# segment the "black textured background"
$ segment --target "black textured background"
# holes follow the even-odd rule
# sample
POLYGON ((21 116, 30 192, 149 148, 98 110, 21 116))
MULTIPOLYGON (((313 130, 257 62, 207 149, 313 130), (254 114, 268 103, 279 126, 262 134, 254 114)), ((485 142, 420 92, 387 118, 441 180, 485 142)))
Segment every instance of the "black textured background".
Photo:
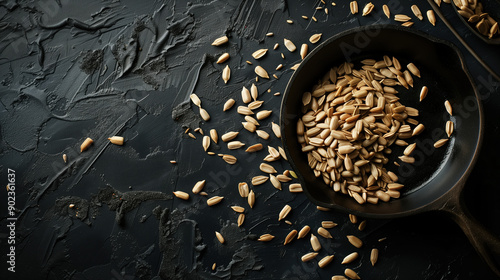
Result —
MULTIPOLYGON (((322 33, 324 39, 353 27, 375 24, 399 24, 382 14, 382 4, 388 4, 393 15, 399 13, 410 15, 415 23, 412 28, 449 41, 459 47, 482 98, 486 118, 485 137, 480 157, 466 188, 466 203, 477 219, 493 232, 500 235, 497 173, 500 167, 497 144, 500 134, 498 123, 500 83, 492 78, 457 41, 439 18, 435 27, 414 17, 410 9, 411 4, 417 4, 424 13, 431 8, 426 1, 372 1, 376 6, 371 16, 350 15, 348 1, 336 1, 336 6, 318 1, 72 1, 67 0, 15 1, 0 1, 0 182, 7 185, 7 168, 16 170, 16 273, 7 272, 7 200, 5 192, 0 191, 1 279, 329 279, 349 267, 358 272, 362 279, 495 279, 489 269, 480 259, 459 228, 446 217, 432 213, 396 220, 369 220, 365 230, 360 232, 344 213, 318 211, 303 194, 288 193, 287 183, 280 192, 268 182, 260 186, 250 186, 257 194, 256 206, 251 210, 238 194, 237 185, 261 173, 258 168, 270 145, 277 148, 282 143, 271 133, 271 121, 278 122, 281 95, 292 72, 289 68, 301 61, 298 51, 291 53, 283 47, 283 37, 291 40, 298 46, 307 42, 311 34, 322 33), (322 220, 333 220, 340 225, 330 230, 334 239, 319 238, 323 246, 318 258, 334 253, 334 261, 324 269, 318 268, 316 260, 304 264, 299 257, 311 250, 308 240, 296 240, 286 246, 281 245, 289 231, 309 224, 315 232, 322 220), (261 128, 272 135, 266 142, 241 127, 242 116, 236 113, 236 107, 242 104, 240 93, 242 86, 249 87, 256 82, 264 109, 273 110, 271 117, 260 122, 261 128), (255 154, 246 154, 243 150, 229 151, 224 143, 212 144, 209 151, 234 154, 239 162, 231 167, 216 156, 209 156, 202 149, 200 133, 192 131, 198 126, 207 134, 214 127, 218 132, 241 131, 237 139, 249 145, 262 142, 266 149, 255 154), (206 206, 206 197, 191 194, 190 201, 174 200, 172 190, 190 191, 193 185, 202 178, 208 180, 205 189, 209 196, 224 196, 222 203, 213 207, 206 206), (193 91, 201 98, 203 107, 211 114, 211 121, 204 122, 188 98, 193 91), (254 68, 258 64, 279 77, 255 82, 254 68), (247 207, 246 219, 241 229, 236 226, 237 214, 230 209, 231 204, 247 207), (294 207, 288 218, 292 225, 277 221, 278 213, 286 203, 294 207), (366 243, 361 249, 354 248, 345 238, 345 234, 356 234, 366 243), (358 250, 361 258, 350 264, 340 265, 343 256, 358 250), (124 146, 110 145, 106 138, 113 135, 123 135, 127 141, 124 146), (370 248, 380 249, 379 263, 373 268, 369 262, 370 248), (86 137, 94 138, 94 145, 83 154, 78 147, 86 137), (255 61, 250 54, 261 47, 270 50, 263 59, 255 61), (211 41, 223 35, 229 36, 229 43, 219 47, 211 46, 211 41), (231 79, 225 85, 220 74, 227 63, 231 68, 231 79), (273 241, 265 243, 254 240, 264 232, 277 236, 273 241), (237 104, 227 112, 222 112, 222 104, 229 98, 234 98, 237 104), (225 64, 216 64, 217 57, 226 51, 232 56, 225 64), (218 230, 226 237, 226 244, 220 245, 213 232, 218 230), (189 138, 184 132, 188 127, 197 139, 189 138), (315 7, 328 7, 328 15, 315 7), (64 153, 68 155, 67 165, 61 160, 64 153), (279 63, 285 65, 281 71, 274 70, 279 63), (265 37, 267 32, 274 32, 274 37, 265 37), (272 50, 275 43, 281 44, 277 50, 272 50)), ((443 3, 441 9, 466 41, 500 74, 500 49, 478 40, 462 23, 449 4, 443 3)), ((291 167, 283 160, 271 163, 280 173, 291 167)), ((498 14, 500 8, 497 1, 485 1, 498 14)), ((358 1, 361 10, 368 1, 358 1)))

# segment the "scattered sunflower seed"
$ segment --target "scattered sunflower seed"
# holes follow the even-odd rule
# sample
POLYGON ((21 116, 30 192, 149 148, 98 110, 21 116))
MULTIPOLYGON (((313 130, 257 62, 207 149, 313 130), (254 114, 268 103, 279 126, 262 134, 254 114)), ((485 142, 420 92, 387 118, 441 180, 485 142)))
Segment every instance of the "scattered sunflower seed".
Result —
POLYGON ((370 2, 368 3, 367 3, 363 9, 362 16, 366 16, 372 12, 375 6, 370 2))
POLYGON ((303 44, 301 45, 300 54, 302 59, 304 59, 306 57, 308 50, 308 46, 307 44, 303 44))
POLYGON ((323 268, 327 265, 333 260, 334 256, 335 255, 329 255, 324 257, 318 262, 318 266, 321 268, 323 268))
POLYGON ((390 11, 389 7, 385 4, 383 6, 383 11, 387 18, 390 18, 390 11))
POLYGON ((226 163, 231 164, 235 164, 237 162, 237 158, 231 155, 226 155, 228 154, 224 155, 223 154, 222 158, 226 163))
POLYGON ((302 186, 300 184, 296 183, 292 184, 290 184, 289 187, 289 191, 293 193, 303 192, 302 186))
POLYGON ((268 73, 264 68, 259 65, 260 66, 256 66, 254 70, 257 75, 263 78, 269 79, 269 77, 268 73))
POLYGON ((223 70, 222 75, 222 79, 226 85, 230 78, 230 71, 231 73, 229 66, 230 65, 226 65, 226 66, 223 70))
POLYGON ((281 131, 279 125, 273 122, 271 123, 272 127, 272 130, 277 138, 281 138, 281 131))
POLYGON ((204 149, 204 151, 207 151, 210 145, 210 137, 208 136, 204 136, 202 139, 202 145, 204 149))
POLYGON ((224 44, 228 42, 228 37, 226 36, 222 36, 222 37, 215 39, 212 43, 212 45, 217 46, 223 45, 224 44))
POLYGON ((296 237, 298 232, 296 231, 298 230, 292 230, 286 237, 284 242, 283 245, 285 245, 291 242, 296 237))
POLYGON ((255 131, 257 135, 261 138, 266 140, 269 139, 269 134, 266 132, 262 130, 257 130, 255 131))
POLYGON ((202 120, 208 121, 210 120, 210 116, 208 112, 204 109, 200 107, 199 110, 200 116, 204 119, 202 120))
POLYGON ((363 244, 363 242, 357 237, 353 235, 347 235, 347 238, 350 243, 357 248, 361 248, 363 244))
POLYGON ((268 164, 264 163, 261 163, 259 167, 259 169, 263 172, 270 174, 277 173, 276 169, 272 166, 268 164))
POLYGON ((239 206, 231 206, 231 207, 235 212, 240 213, 244 213, 245 209, 243 207, 239 206))
POLYGON ((215 129, 211 129, 210 132, 210 136, 213 142, 217 144, 218 142, 218 134, 216 130, 215 129))
POLYGON ((94 142, 91 138, 87 137, 81 145, 80 148, 81 152, 83 152, 89 148, 92 144, 94 142))
POLYGON ((282 209, 279 214, 278 221, 280 221, 286 217, 290 212, 292 208, 290 207, 292 206, 286 205, 282 208, 282 209))
POLYGON ((194 186, 192 190, 193 193, 196 194, 198 193, 204 188, 206 180, 201 180, 203 181, 198 181, 194 186))
POLYGON ((323 227, 319 227, 317 231, 318 234, 325 238, 333 238, 330 232, 324 228, 323 227))
POLYGON ((259 143, 248 147, 246 150, 246 152, 256 152, 262 150, 263 146, 263 145, 259 143))
POLYGON ((299 231, 297 239, 300 239, 305 237, 309 232, 311 228, 307 225, 305 226, 299 231))
POLYGON ((124 143, 124 137, 118 136, 113 136, 107 139, 111 142, 110 143, 117 145, 123 145, 124 143))
POLYGON ((267 53, 268 49, 260 49, 252 53, 252 57, 255 59, 259 59, 261 58, 267 53))
POLYGON ((317 43, 321 38, 322 34, 323 33, 316 33, 318 34, 313 34, 309 39, 309 41, 313 44, 317 43))
POLYGON ((188 200, 189 198, 189 194, 185 192, 181 191, 174 191, 173 194, 177 197, 184 200, 188 200))
POLYGON ((291 52, 294 52, 296 49, 296 47, 293 42, 287 39, 284 39, 284 44, 287 49, 291 52))
POLYGON ((397 14, 394 16, 394 20, 397 21, 402 22, 406 22, 411 20, 411 17, 408 16, 403 14, 397 14))
POLYGON ((242 227, 241 226, 243 223, 245 219, 245 214, 241 213, 238 217, 237 221, 238 227, 242 227))
POLYGON ((445 106, 445 108, 449 115, 451 116, 453 115, 452 112, 452 107, 449 101, 447 99, 444 104, 445 106))
POLYGON ((427 17, 429 22, 434 26, 436 25, 436 18, 433 10, 428 10, 427 13, 427 17))
POLYGON ((345 268, 344 274, 348 277, 352 279, 361 279, 357 273, 353 270, 349 268, 347 268, 346 270, 345 268))
POLYGON ((447 121, 446 125, 446 129, 445 130, 448 136, 448 137, 452 137, 451 136, 454 130, 454 123, 451 121, 447 121))
POLYGON ((301 257, 302 262, 306 262, 310 261, 316 257, 319 253, 315 252, 311 252, 306 254, 301 257))
POLYGON ((238 184, 238 188, 240 196, 244 198, 249 196, 249 188, 247 183, 246 182, 242 182, 238 184))
POLYGON ((260 185, 266 182, 269 178, 269 177, 261 175, 257 176, 254 176, 251 180, 252 185, 256 186, 259 185, 260 185))
POLYGON ((377 248, 373 248, 371 251, 370 257, 370 261, 373 267, 375 265, 378 259, 379 252, 377 248))
POLYGON ((207 204, 208 206, 212 206, 217 204, 221 202, 224 197, 220 196, 216 196, 212 197, 207 200, 207 204))
POLYGON ((225 53, 221 55, 218 59, 216 63, 219 64, 223 63, 229 59, 230 57, 229 53, 225 53))
POLYGON ((252 209, 255 203, 255 194, 252 189, 249 193, 248 198, 247 198, 249 206, 250 206, 252 209))
POLYGON ((321 249, 321 245, 317 237, 313 234, 311 234, 310 242, 313 250, 317 252, 318 251, 321 249))
POLYGON ((357 1, 351 1, 350 4, 350 10, 353 15, 358 13, 358 5, 357 1))
POLYGON ((359 253, 355 252, 354 252, 350 254, 345 257, 344 258, 341 263, 342 264, 347 264, 352 262, 358 258, 359 257, 359 253))
POLYGON ((423 16, 420 10, 417 5, 412 5, 411 8, 412 11, 417 18, 422 21, 423 20, 423 16))
POLYGON ((443 146, 447 143, 449 139, 447 138, 445 139, 441 139, 435 142, 434 145, 435 148, 439 148, 443 146))
POLYGON ((217 231, 215 231, 215 233, 216 237, 221 244, 224 244, 225 242, 224 238, 221 233, 220 233, 217 231))

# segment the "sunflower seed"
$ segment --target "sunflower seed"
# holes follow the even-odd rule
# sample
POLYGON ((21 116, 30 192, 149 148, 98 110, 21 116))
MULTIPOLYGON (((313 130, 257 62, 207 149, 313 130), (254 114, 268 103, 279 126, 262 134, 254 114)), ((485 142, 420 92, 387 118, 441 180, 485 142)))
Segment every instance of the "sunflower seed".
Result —
POLYGON ((232 141, 227 144, 228 148, 228 149, 232 150, 241 148, 241 147, 245 146, 245 144, 239 141, 232 141))
POLYGON ((317 252, 318 251, 321 249, 321 245, 317 237, 313 234, 311 234, 310 242, 313 250, 317 252))
POLYGON ((216 130, 215 129, 211 129, 210 132, 210 136, 213 142, 217 144, 218 142, 218 134, 216 130))
POLYGON ((309 39, 309 41, 313 44, 317 43, 321 38, 322 34, 323 33, 319 33, 317 34, 313 34, 309 39))
POLYGON ((248 107, 250 110, 254 110, 260 108, 264 102, 264 101, 263 101, 258 100, 254 101, 249 104, 248 103, 248 107))
POLYGON ((190 96, 191 101, 196 105, 196 106, 201 107, 201 101, 198 96, 194 93, 193 92, 190 96))
POLYGON ((289 187, 289 191, 293 193, 303 192, 302 186, 300 184, 296 183, 292 184, 290 184, 289 187))
POLYGON ((442 0, 434 0, 434 1, 438 7, 440 7, 442 0))
POLYGON ((278 147, 279 153, 284 160, 288 160, 285 152, 283 148, 282 147, 278 147))
POLYGON ((423 20, 423 17, 421 12, 417 5, 413 5, 412 4, 411 9, 414 14, 419 20, 423 20))
POLYGON ((224 244, 225 242, 224 238, 221 233, 220 233, 217 231, 215 231, 215 233, 216 237, 221 244, 224 244))
POLYGON ((289 20, 291 19, 285 21, 288 22, 286 23, 293 24, 293 20, 289 20))
POLYGON ((246 150, 246 152, 256 152, 262 150, 263 146, 263 145, 259 143, 248 147, 246 150))
POLYGON ((192 192, 195 194, 199 193, 204 187, 205 185, 206 180, 201 180, 203 181, 198 181, 194 186, 192 189, 192 192))
POLYGON ((286 237, 284 242, 283 245, 285 245, 291 242, 296 237, 298 232, 296 231, 298 230, 292 230, 286 237))
POLYGON ((117 145, 123 145, 124 143, 124 137, 118 136, 112 136, 107 139, 111 142, 110 143, 117 145))
POLYGON ((262 120, 270 116, 272 112, 272 110, 263 110, 258 112, 257 111, 256 118, 257 116, 257 120, 262 120))
POLYGON ((250 103, 252 99, 251 98, 250 92, 247 88, 243 86, 242 91, 241 89, 241 94, 242 100, 245 104, 250 103))
POLYGON ((353 15, 357 13, 358 13, 358 5, 357 1, 351 1, 350 4, 350 10, 353 15))
POLYGON ((416 143, 415 143, 408 145, 403 152, 404 155, 406 156, 410 156, 413 151, 414 151, 416 147, 416 143))
POLYGON ((231 98, 229 99, 225 102, 225 103, 223 107, 223 111, 226 111, 230 109, 235 104, 235 100, 231 98))
POLYGON ((266 140, 269 139, 269 134, 266 132, 262 130, 257 130, 255 131, 257 135, 261 138, 266 140))
POLYGON ((199 110, 200 116, 204 119, 202 120, 208 121, 210 120, 210 116, 208 112, 204 109, 200 107, 199 110))
POLYGON ((332 276, 331 280, 348 280, 348 278, 347 278, 342 275, 335 275, 333 276, 332 276))
POLYGON ((434 145, 435 148, 439 148, 446 144, 447 143, 449 139, 447 138, 445 139, 441 139, 435 142, 434 145))
POLYGON ((365 229, 367 221, 366 223, 366 220, 363 220, 358 226, 358 230, 361 231, 363 231, 365 229))
POLYGON ((253 83, 250 89, 251 97, 254 99, 252 100, 257 100, 258 96, 258 89, 256 85, 254 84, 253 83))
POLYGON ((243 207, 239 206, 231 206, 231 207, 235 212, 240 213, 244 213, 245 209, 243 207))
POLYGON ((207 151, 210 145, 210 137, 208 136, 204 136, 202 140, 202 145, 204 149, 204 151, 207 151))
POLYGON ((245 106, 238 106, 237 111, 239 114, 244 115, 250 115, 254 114, 252 110, 245 106))
POLYGON ((317 231, 317 233, 321 236, 325 238, 333 238, 330 232, 324 228, 323 227, 319 227, 317 231))
POLYGON ((308 46, 307 44, 303 44, 301 45, 300 54, 300 55, 303 60, 306 56, 308 51, 308 46))
POLYGON ((189 194, 185 192, 181 191, 174 191, 173 194, 177 197, 184 200, 188 200, 189 198, 189 194))
POLYGON ((285 175, 281 174, 279 175, 277 175, 276 178, 277 178, 279 182, 288 182, 292 180, 291 178, 285 175))
POLYGON ((305 226, 299 231, 297 239, 299 239, 303 238, 309 233, 310 229, 311 228, 307 225, 305 226))
POLYGON ((286 205, 282 208, 282 209, 279 214, 278 221, 280 221, 286 217, 290 212, 292 208, 290 207, 292 206, 286 205))
POLYGON ((238 217, 237 222, 239 228, 243 223, 245 219, 245 214, 241 213, 238 217))
POLYGON ((412 133, 412 136, 418 135, 424 130, 425 126, 422 124, 418 124, 414 129, 412 133))
POLYGON ((215 39, 212 43, 212 45, 217 46, 219 46, 228 42, 228 37, 226 36, 222 36, 222 37, 215 39))
POLYGON ((266 182, 269 178, 269 177, 261 175, 257 176, 256 176, 251 179, 251 184, 255 186, 260 185, 266 182))
POLYGON ((349 268, 347 268, 346 270, 345 268, 344 274, 348 277, 352 279, 361 279, 357 273, 353 270, 349 268))
POLYGON ((229 66, 230 65, 226 65, 226 66, 223 70, 222 75, 222 79, 226 85, 230 78, 230 71, 231 73, 229 66))
POLYGON ((306 254, 301 257, 302 262, 307 262, 315 258, 319 253, 315 252, 311 252, 306 254))
POLYGON ((80 148, 81 152, 83 152, 89 148, 92 144, 94 142, 91 138, 87 137, 81 145, 80 148))
POLYGON ((238 184, 238 188, 240 196, 244 198, 249 196, 249 188, 247 183, 246 182, 242 182, 238 184))
POLYGON ((264 68, 259 65, 260 66, 256 66, 254 70, 256 74, 262 78, 269 79, 269 77, 268 73, 264 68))
POLYGON ((274 236, 270 234, 264 234, 260 236, 258 240, 258 241, 265 242, 272 241, 270 240, 274 239, 274 236))
POLYGON ((213 263, 212 268, 213 272, 216 268, 216 263, 213 263))
POLYGON ((333 260, 334 256, 335 255, 324 256, 318 263, 318 266, 321 268, 323 268, 327 265, 333 260))
POLYGON ((408 16, 403 14, 397 14, 394 16, 394 20, 397 21, 402 22, 406 22, 411 20, 411 17, 408 16))
POLYGON ((399 157, 398 157, 402 162, 409 163, 413 164, 415 162, 415 158, 414 157, 406 156, 401 156, 399 157))
POLYGON ((68 158, 66 154, 63 154, 62 157, 64 162, 67 163, 68 158))
POLYGON ((219 64, 223 63, 229 59, 230 57, 229 53, 225 53, 221 55, 218 59, 216 63, 219 64))
POLYGON ((270 32, 266 34, 267 37, 271 37, 274 36, 274 33, 272 32, 270 32))
POLYGON ((252 189, 248 194, 248 196, 247 201, 248 199, 248 205, 251 207, 249 208, 253 208, 253 207, 255 203, 255 194, 252 189))
POLYGON ((229 132, 228 132, 222 135, 221 138, 222 141, 227 142, 232 140, 238 136, 239 132, 231 131, 229 132))
POLYGON ((374 7, 374 5, 370 2, 368 3, 367 3, 363 9, 362 16, 365 16, 369 14, 373 11, 374 7))
POLYGON ((454 130, 454 123, 451 121, 447 121, 446 125, 446 129, 445 129, 448 136, 448 137, 452 137, 451 136, 454 130))
POLYGON ((373 248, 371 251, 370 257, 370 261, 373 267, 375 265, 378 259, 379 252, 377 248, 373 248))
POLYGON ((280 181, 277 178, 277 177, 271 174, 268 176, 270 177, 270 181, 275 188, 279 190, 283 190, 282 189, 280 181))
POLYGON ((224 197, 220 196, 216 196, 212 197, 207 200, 207 204, 208 206, 212 206, 217 204, 221 202, 224 197))
POLYGON ((253 58, 255 59, 259 59, 261 58, 267 53, 268 49, 260 49, 252 53, 253 58))
POLYGON ((347 264, 352 262, 358 258, 359 257, 359 253, 355 252, 354 252, 350 254, 345 257, 344 258, 341 263, 342 264, 347 264))
POLYGON ((272 166, 268 164, 264 163, 261 163, 259 167, 259 169, 263 172, 270 174, 277 173, 276 169, 272 166))
POLYGON ((252 133, 256 131, 256 125, 254 123, 250 122, 242 122, 243 127, 250 132, 252 132, 252 133))
POLYGON ((347 235, 347 238, 350 243, 357 248, 361 248, 363 244, 361 240, 357 237, 353 235, 347 235))
POLYGON ((426 97, 428 92, 428 88, 425 86, 423 86, 420 93, 420 101, 421 101, 426 97))
POLYGON ((237 162, 237 158, 231 155, 226 155, 228 154, 224 155, 223 154, 222 158, 226 163, 231 164, 235 164, 237 162))
POLYGON ((323 228, 328 229, 332 228, 338 225, 332 221, 322 221, 322 223, 321 223, 323 228))
POLYGON ((427 17, 429 22, 434 26, 435 26, 436 22, 436 18, 433 10, 428 10, 427 13, 427 17))
POLYGON ((445 108, 449 115, 451 116, 453 115, 452 112, 452 107, 449 101, 447 99, 444 104, 445 106, 445 108))
POLYGON ((296 47, 293 42, 287 39, 284 39, 284 44, 287 49, 291 52, 294 52, 296 49, 296 47))
POLYGON ((279 125, 273 122, 271 123, 272 127, 272 130, 277 138, 281 138, 281 133, 279 125))
POLYGON ((385 4, 383 6, 383 11, 387 18, 390 18, 390 11, 389 7, 385 4))

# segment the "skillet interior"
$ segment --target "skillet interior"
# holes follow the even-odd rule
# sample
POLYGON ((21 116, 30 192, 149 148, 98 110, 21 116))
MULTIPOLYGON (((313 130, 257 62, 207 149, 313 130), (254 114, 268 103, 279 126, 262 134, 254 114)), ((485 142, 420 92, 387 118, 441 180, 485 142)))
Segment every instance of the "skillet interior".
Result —
MULTIPOLYGON (((421 211, 449 191, 468 175, 470 165, 473 161, 480 142, 481 130, 481 115, 476 92, 462 63, 462 59, 456 49, 448 44, 420 33, 387 26, 370 26, 344 32, 327 40, 308 55, 291 78, 284 94, 281 109, 281 118, 282 140, 290 162, 294 170, 298 173, 305 192, 313 203, 326 207, 334 208, 369 217, 387 218, 406 215, 421 211), (408 142, 419 141, 414 155, 417 161, 413 165, 403 164, 400 168, 391 164, 386 168, 395 172, 406 187, 400 198, 376 205, 365 204, 361 205, 342 194, 336 193, 321 180, 315 177, 308 165, 306 154, 301 151, 296 135, 296 123, 300 115, 302 93, 309 90, 332 67, 340 64, 348 59, 355 63, 355 70, 360 68, 359 61, 365 58, 373 58, 380 60, 384 54, 397 57, 404 67, 410 62, 415 63, 422 73, 422 78, 414 77, 415 87, 408 90, 398 86, 399 96, 403 104, 419 109, 420 115, 417 119, 426 126, 426 130, 418 136, 407 140, 408 142), (444 131, 446 121, 451 119, 455 124, 455 132, 446 146, 435 150, 432 145, 436 139, 446 138, 444 131), (420 89, 424 85, 430 89, 424 102, 418 102, 420 89), (444 100, 449 100, 454 108, 453 117, 448 116, 444 107, 444 100)), ((390 164, 402 153, 403 148, 392 145, 393 152, 390 158, 390 164)))

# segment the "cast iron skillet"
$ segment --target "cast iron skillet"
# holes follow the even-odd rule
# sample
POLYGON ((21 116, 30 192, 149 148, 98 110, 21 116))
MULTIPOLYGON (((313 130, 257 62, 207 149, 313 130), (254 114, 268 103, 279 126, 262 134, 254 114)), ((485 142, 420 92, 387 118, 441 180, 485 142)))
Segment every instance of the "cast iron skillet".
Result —
MULTIPOLYGON (((317 205, 340 210, 367 218, 396 218, 429 211, 440 211, 448 214, 457 222, 476 249, 496 274, 500 276, 500 240, 485 229, 469 214, 461 197, 463 187, 477 158, 483 131, 482 109, 478 94, 466 69, 461 55, 456 48, 448 43, 421 33, 395 26, 374 25, 349 30, 330 38, 314 49, 304 60, 292 76, 285 91, 281 105, 280 120, 283 145, 291 166, 297 173, 304 190, 309 199, 317 205), (397 57, 404 67, 411 61, 419 68, 422 74, 421 79, 415 77, 415 87, 407 91, 402 87, 396 87, 403 104, 419 109, 420 113, 418 120, 426 126, 425 131, 417 137, 408 141, 420 141, 414 154, 416 161, 414 165, 402 164, 400 168, 394 165, 386 168, 394 171, 405 185, 405 189, 400 198, 376 205, 368 204, 359 205, 355 200, 335 192, 320 179, 316 178, 308 165, 306 154, 302 152, 296 136, 296 124, 301 112, 301 100, 303 92, 311 90, 312 86, 320 80, 331 67, 336 66, 347 60, 355 63, 355 70, 360 68, 359 61, 366 58, 374 58, 380 60, 384 54, 397 57), (451 119, 455 124, 455 131, 445 147, 434 149, 432 144, 436 140, 446 137, 444 130, 446 121, 451 119), (419 90, 424 84, 429 88, 429 93, 422 103, 418 101, 419 90), (449 100, 455 110, 452 116, 447 115, 443 105, 445 100, 449 100)), ((392 146, 393 152, 389 162, 393 162, 398 155, 402 155, 402 148, 392 146)))

